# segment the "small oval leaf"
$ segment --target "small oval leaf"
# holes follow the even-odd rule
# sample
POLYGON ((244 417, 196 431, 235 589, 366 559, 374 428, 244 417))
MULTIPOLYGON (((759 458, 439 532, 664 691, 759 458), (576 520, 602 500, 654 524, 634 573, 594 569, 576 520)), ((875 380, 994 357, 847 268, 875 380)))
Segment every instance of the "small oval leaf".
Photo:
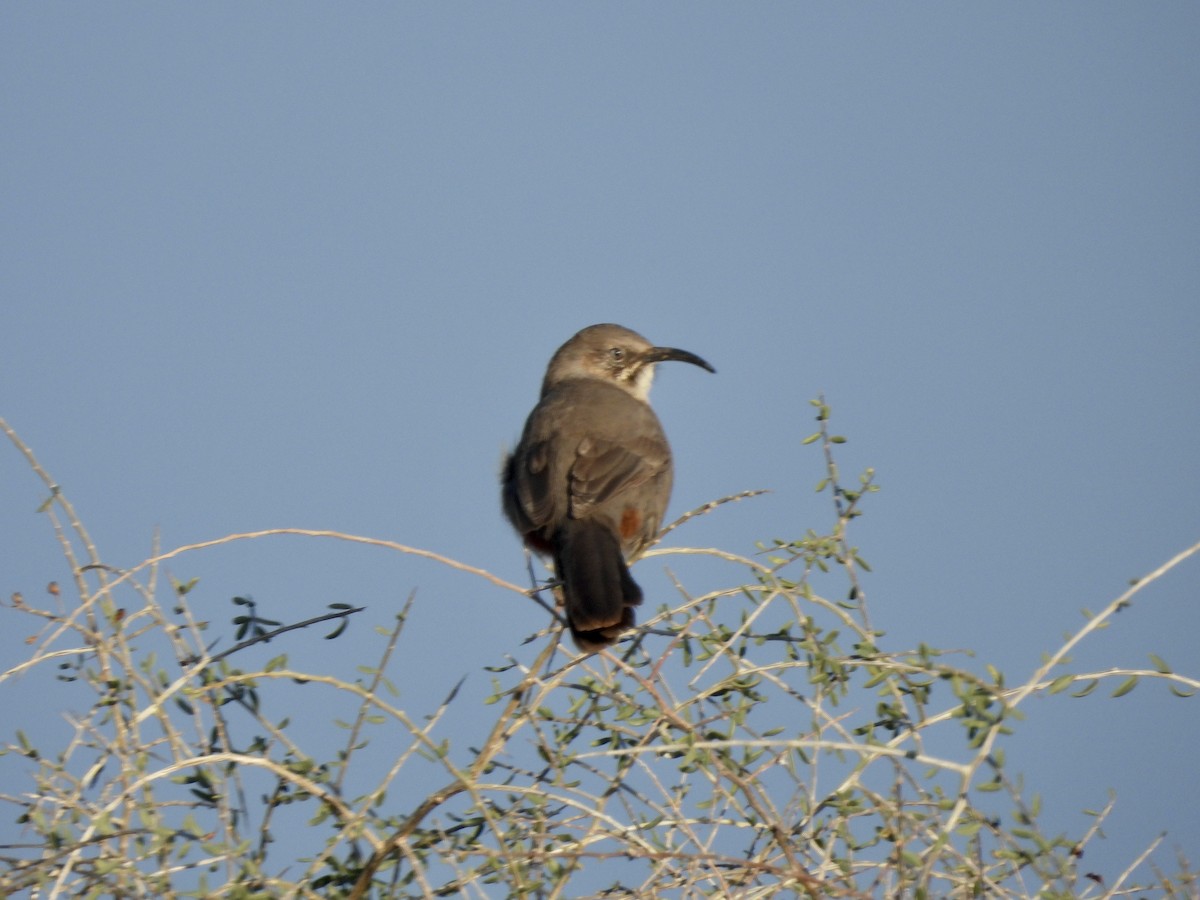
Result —
POLYGON ((1135 675, 1130 677, 1124 682, 1110 695, 1114 698, 1123 696, 1131 692, 1138 685, 1139 677, 1135 675))

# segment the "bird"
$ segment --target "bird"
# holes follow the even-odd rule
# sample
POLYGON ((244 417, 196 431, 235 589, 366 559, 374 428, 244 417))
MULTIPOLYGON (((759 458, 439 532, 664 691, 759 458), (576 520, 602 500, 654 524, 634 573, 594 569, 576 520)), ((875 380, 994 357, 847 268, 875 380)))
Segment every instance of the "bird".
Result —
POLYGON ((670 446, 648 398, 657 362, 683 361, 715 373, 715 368, 696 354, 671 347, 656 346, 636 332, 616 324, 596 324, 580 330, 553 354, 543 378, 539 400, 527 418, 519 443, 502 463, 502 510, 529 549, 551 560, 561 591, 566 620, 576 646, 584 653, 594 653, 616 642, 622 633, 635 625, 634 608, 642 603, 644 593, 629 573, 628 560, 641 552, 658 535, 672 488, 674 466, 670 446))

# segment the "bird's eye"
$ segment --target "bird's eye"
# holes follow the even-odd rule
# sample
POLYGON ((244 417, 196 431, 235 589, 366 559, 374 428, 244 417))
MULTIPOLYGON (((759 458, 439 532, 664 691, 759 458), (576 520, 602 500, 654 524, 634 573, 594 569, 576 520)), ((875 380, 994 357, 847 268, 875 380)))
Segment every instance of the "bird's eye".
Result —
POLYGON ((619 361, 624 358, 625 352, 623 348, 619 347, 612 347, 609 351, 610 358, 615 361, 619 361))

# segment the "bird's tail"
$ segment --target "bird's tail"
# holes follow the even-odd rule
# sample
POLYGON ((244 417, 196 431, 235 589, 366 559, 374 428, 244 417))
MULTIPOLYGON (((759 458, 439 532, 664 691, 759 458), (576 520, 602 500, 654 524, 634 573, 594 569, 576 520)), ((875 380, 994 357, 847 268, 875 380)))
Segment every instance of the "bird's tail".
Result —
POLYGON ((569 520, 556 532, 553 549, 556 574, 562 583, 567 619, 576 643, 585 652, 595 651, 615 642, 621 633, 635 624, 634 607, 642 603, 642 591, 630 575, 616 534, 603 523, 592 520, 569 520))

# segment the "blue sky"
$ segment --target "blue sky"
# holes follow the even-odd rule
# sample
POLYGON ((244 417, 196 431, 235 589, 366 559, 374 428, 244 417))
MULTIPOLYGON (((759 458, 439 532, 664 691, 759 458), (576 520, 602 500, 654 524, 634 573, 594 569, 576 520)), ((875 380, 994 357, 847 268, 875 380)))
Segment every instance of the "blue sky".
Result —
MULTIPOLYGON (((524 559, 497 508, 499 456, 517 437, 551 351, 581 326, 611 320, 708 358, 720 374, 664 366, 653 397, 677 453, 674 514, 743 488, 774 491, 693 523, 671 542, 752 552, 755 542, 829 527, 819 452, 799 443, 813 428, 808 399, 824 391, 845 444, 843 471, 875 467, 881 487, 858 526, 873 620, 893 647, 966 647, 1018 678, 1133 579, 1200 539, 1200 175, 1199 6, 1099 3, 1037 5, 684 4, 7 6, 0 15, 0 410, 63 486, 110 564, 126 568, 148 557, 156 528, 165 548, 271 526, 334 529, 430 548, 520 582, 524 559)), ((417 588, 411 640, 396 677, 442 695, 465 673, 473 685, 545 621, 540 609, 411 558, 279 538, 197 554, 173 564, 223 619, 231 595, 251 593, 271 612, 302 619, 337 601, 368 604, 371 618, 335 646, 300 637, 289 652, 349 654, 417 588)), ((1161 831, 1200 861, 1192 756, 1200 737, 1199 707, 1148 684, 1123 699, 1053 697, 1033 704, 1009 761, 1042 788, 1065 829, 1117 790, 1118 810, 1105 828, 1114 865, 1131 858, 1161 831)), ((1194 560, 1152 588, 1076 656, 1078 668, 1147 667, 1150 651, 1195 675, 1199 572, 1194 560)), ((43 492, 16 452, 0 452, 0 596, 70 580, 47 523, 34 514, 43 492)), ((0 699, 8 721, 44 710, 44 702, 9 685, 0 699)), ((4 661, 22 657, 25 621, 1 610, 4 661)), ((661 567, 647 559, 637 571, 649 594, 671 590, 661 567)))

